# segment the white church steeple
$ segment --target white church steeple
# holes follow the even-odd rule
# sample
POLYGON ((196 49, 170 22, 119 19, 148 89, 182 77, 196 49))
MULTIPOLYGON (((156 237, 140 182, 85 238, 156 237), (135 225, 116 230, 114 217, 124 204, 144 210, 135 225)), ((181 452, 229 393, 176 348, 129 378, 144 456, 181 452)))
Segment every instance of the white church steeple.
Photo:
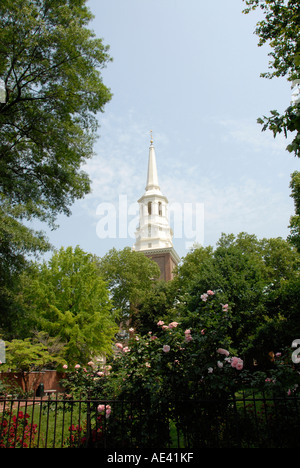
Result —
POLYGON ((151 135, 151 139, 149 151, 148 169, 146 191, 148 191, 156 189, 160 192, 160 188, 159 187, 157 170, 156 159, 155 150, 153 144, 152 133, 151 135))
POLYGON ((161 268, 162 278, 166 279, 170 279, 171 272, 173 268, 180 260, 173 248, 173 244, 172 240, 173 234, 169 224, 168 204, 168 200, 162 193, 159 185, 155 150, 151 133, 151 139, 149 151, 147 179, 145 193, 138 201, 140 207, 139 216, 139 225, 136 231, 136 241, 134 247, 134 251, 142 251, 158 263, 161 268), (164 263, 167 255, 170 263, 170 274, 166 274, 165 265, 162 268, 162 263, 157 261, 158 257, 164 258, 164 263))
POLYGON ((135 250, 137 251, 161 248, 169 248, 173 246, 172 241, 172 232, 169 225, 168 216, 168 200, 162 193, 159 186, 158 179, 155 150, 152 138, 149 150, 147 181, 144 195, 138 200, 140 207, 140 222, 136 232, 136 237, 135 250))

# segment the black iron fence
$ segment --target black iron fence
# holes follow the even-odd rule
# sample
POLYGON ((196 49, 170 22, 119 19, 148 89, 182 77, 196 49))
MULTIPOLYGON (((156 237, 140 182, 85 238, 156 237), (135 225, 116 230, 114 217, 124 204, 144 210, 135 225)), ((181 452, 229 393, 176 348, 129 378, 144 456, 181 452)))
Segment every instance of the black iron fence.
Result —
POLYGON ((300 417, 299 407, 300 399, 296 397, 268 397, 262 394, 256 395, 239 394, 222 400, 205 399, 196 401, 183 399, 175 402, 162 402, 132 401, 79 399, 58 395, 41 398, 23 399, 7 398, 0 400, 0 448, 133 448, 137 449, 150 448, 154 449, 169 448, 296 448, 300 447, 299 429, 300 417))

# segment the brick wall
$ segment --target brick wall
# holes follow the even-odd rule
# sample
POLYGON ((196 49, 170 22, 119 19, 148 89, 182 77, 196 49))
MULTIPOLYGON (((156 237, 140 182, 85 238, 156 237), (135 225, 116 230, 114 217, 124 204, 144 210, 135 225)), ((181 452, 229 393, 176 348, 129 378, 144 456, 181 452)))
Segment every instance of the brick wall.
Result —
MULTIPOLYGON (((40 383, 44 383, 44 390, 55 390, 58 392, 63 392, 64 390, 60 384, 60 380, 64 378, 65 374, 58 372, 54 370, 47 370, 39 372, 34 372, 30 373, 29 378, 29 390, 36 391, 40 383)), ((25 391, 24 385, 20 373, 9 372, 0 372, 0 380, 10 381, 14 385, 18 385, 25 391)))

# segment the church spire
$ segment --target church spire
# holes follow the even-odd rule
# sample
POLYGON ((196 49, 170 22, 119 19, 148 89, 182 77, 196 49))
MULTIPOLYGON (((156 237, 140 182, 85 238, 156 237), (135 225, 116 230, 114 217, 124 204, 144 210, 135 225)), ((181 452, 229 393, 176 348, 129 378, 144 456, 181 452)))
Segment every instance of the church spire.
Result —
POLYGON ((174 249, 172 240, 173 234, 169 224, 168 213, 168 200, 162 193, 159 186, 158 179, 155 150, 153 145, 152 130, 151 135, 149 154, 147 180, 146 190, 144 194, 138 201, 140 208, 139 224, 136 231, 136 241, 133 248, 136 251, 141 251, 147 256, 153 259, 159 265, 161 272, 161 279, 168 280, 172 278, 172 272, 174 267, 180 260, 174 249))
POLYGON ((155 149, 153 145, 153 141, 152 130, 151 133, 151 138, 149 152, 148 169, 147 178, 146 191, 156 189, 160 190, 158 181, 158 177, 156 161, 155 149))

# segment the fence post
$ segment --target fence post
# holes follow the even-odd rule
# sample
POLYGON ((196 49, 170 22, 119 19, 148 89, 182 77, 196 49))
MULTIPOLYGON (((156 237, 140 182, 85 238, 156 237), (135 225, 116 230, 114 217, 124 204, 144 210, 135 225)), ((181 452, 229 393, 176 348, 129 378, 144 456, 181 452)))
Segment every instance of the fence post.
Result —
POLYGON ((90 445, 91 433, 91 416, 90 397, 90 392, 88 392, 87 401, 87 418, 86 437, 86 442, 85 446, 87 449, 90 445))

